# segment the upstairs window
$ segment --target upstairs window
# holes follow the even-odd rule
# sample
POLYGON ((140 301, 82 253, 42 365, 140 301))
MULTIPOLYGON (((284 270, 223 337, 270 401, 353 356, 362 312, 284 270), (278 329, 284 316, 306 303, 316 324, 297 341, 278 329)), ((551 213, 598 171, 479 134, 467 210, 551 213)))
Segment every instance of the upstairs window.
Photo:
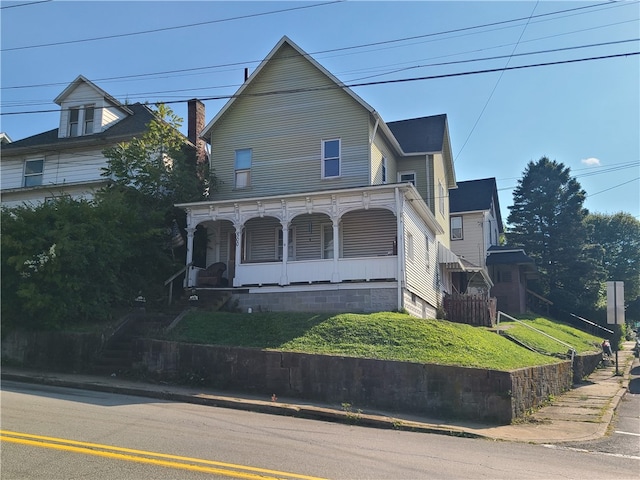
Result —
POLYGON ((251 184, 252 149, 241 149, 235 151, 235 188, 238 189, 248 188, 251 184))
POLYGON ((410 183, 416 186, 416 176, 415 172, 399 172, 398 175, 398 179, 399 183, 410 183))
POLYGON ((463 240, 463 226, 462 217, 458 216, 452 216, 450 219, 450 236, 451 240, 463 240))
POLYGON ((29 187, 42 185, 43 175, 44 159, 36 159, 32 160, 27 160, 25 163, 24 186, 29 187))
POLYGON ((69 111, 69 136, 75 137, 79 135, 79 124, 80 108, 71 108, 69 111))
POLYGON ((441 182, 439 180, 438 185, 439 207, 440 212, 443 217, 445 214, 445 190, 441 182))
POLYGON ((93 133, 94 117, 94 106, 89 106, 85 108, 84 123, 84 127, 83 134, 89 134, 93 133))
POLYGON ((340 139, 333 139, 331 140, 323 140, 322 145, 322 178, 331 178, 340 176, 340 139))
POLYGON ((382 184, 386 184, 387 182, 387 161, 386 157, 382 157, 381 171, 382 183, 382 184))
POLYGON ((94 121, 95 107, 92 105, 81 107, 74 107, 69 109, 69 136, 72 137, 90 134, 94 133, 94 121))

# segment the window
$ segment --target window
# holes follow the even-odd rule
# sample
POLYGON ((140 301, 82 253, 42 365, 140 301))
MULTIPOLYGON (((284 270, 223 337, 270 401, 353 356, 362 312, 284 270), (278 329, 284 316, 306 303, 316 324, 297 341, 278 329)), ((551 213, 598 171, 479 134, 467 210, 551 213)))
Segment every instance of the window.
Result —
POLYGON ((463 226, 462 217, 458 216, 454 216, 450 218, 450 236, 451 240, 463 240, 463 226))
POLYGON ((443 186, 441 182, 439 180, 438 185, 439 205, 439 209, 441 214, 444 216, 445 214, 445 191, 443 186))
MULTIPOLYGON (((295 228, 291 227, 288 231, 288 260, 295 260, 295 228)), ((276 235, 277 235, 276 256, 278 260, 283 260, 283 232, 282 227, 278 227, 276 235)))
POLYGON ((93 133, 94 129, 94 121, 95 107, 92 105, 81 107, 74 107, 69 109, 69 136, 73 137, 93 133))
POLYGON ((412 183, 415 187, 416 185, 416 178, 415 180, 416 175, 415 172, 399 172, 398 175, 398 181, 401 183, 412 183))
POLYGON ((321 228, 322 228, 322 235, 321 239, 322 247, 322 259, 330 259, 334 258, 333 251, 334 247, 333 234, 333 224, 323 224, 321 228))
POLYGON ((69 111, 69 136, 79 136, 79 120, 80 108, 71 108, 69 111))
POLYGON ((331 178, 340 176, 340 139, 334 139, 332 140, 323 140, 322 145, 322 178, 331 178))
POLYGON ((235 188, 238 189, 248 188, 251 184, 251 180, 252 150, 250 149, 243 149, 235 151, 235 188))
POLYGON ((44 159, 36 159, 34 160, 28 160, 25 162, 24 185, 25 187, 29 187, 42 185, 43 175, 44 159))
POLYGON ((414 250, 413 237, 411 233, 407 233, 406 239, 407 247, 407 256, 410 260, 414 261, 414 250))
POLYGON ((428 236, 425 236, 425 265, 426 271, 428 271, 430 266, 430 241, 428 236))
POLYGON ((387 182, 387 161, 386 157, 382 157, 381 171, 382 183, 382 184, 386 184, 387 182))
POLYGON ((94 106, 86 106, 84 113, 84 129, 83 134, 89 134, 93 133, 94 115, 94 106))

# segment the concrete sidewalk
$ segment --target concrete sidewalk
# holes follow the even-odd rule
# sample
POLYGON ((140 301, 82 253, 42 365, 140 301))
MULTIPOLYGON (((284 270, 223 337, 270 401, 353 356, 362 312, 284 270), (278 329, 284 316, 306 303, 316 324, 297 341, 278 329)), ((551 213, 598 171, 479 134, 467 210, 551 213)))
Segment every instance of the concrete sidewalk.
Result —
POLYGON ((105 377, 92 375, 42 372, 15 367, 2 367, 1 379, 131 395, 166 400, 328 421, 348 423, 360 426, 403 430, 528 443, 555 443, 585 441, 600 438, 606 434, 619 402, 626 391, 630 380, 632 365, 637 364, 632 351, 634 342, 625 342, 624 349, 618 352, 618 371, 616 375, 615 360, 596 370, 582 383, 552 401, 521 422, 504 426, 496 426, 465 421, 445 420, 414 415, 392 414, 371 410, 361 410, 333 405, 327 405, 286 398, 266 398, 253 395, 231 393, 202 388, 140 382, 114 376, 105 377))

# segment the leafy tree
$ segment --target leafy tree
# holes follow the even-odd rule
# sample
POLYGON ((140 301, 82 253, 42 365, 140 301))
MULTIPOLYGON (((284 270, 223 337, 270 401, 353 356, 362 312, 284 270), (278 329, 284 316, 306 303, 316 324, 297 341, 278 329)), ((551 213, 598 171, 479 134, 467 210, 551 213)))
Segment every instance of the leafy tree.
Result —
POLYGON ((197 165, 192 150, 178 130, 181 120, 161 104, 147 131, 142 137, 106 150, 108 165, 103 174, 112 180, 110 185, 97 193, 93 201, 64 199, 34 207, 2 208, 1 218, 3 230, 1 239, 2 295, 2 326, 10 328, 17 325, 36 328, 58 328, 76 322, 96 321, 111 318, 114 307, 129 303, 140 291, 149 300, 162 299, 165 280, 184 264, 184 250, 174 257, 167 229, 175 217, 184 225, 184 212, 175 208, 174 203, 202 200, 215 184, 215 177, 207 171, 205 165, 197 165))
POLYGON ((135 190, 142 196, 152 200, 163 208, 171 208, 174 203, 196 201, 205 199, 211 189, 215 188, 215 176, 209 171, 208 165, 196 163, 193 149, 187 144, 186 139, 179 131, 183 120, 164 104, 159 104, 155 113, 156 119, 150 122, 147 130, 142 136, 106 149, 103 153, 108 160, 108 164, 102 175, 112 180, 111 188, 135 190))
POLYGON ((586 193, 570 174, 570 169, 559 163, 544 157, 537 162, 529 162, 513 194, 514 204, 509 209, 507 238, 510 244, 521 246, 535 261, 541 276, 537 284, 541 293, 569 311, 577 307, 592 308, 601 301, 604 272, 598 263, 603 250, 589 244, 589 230, 584 220, 588 213, 583 207, 586 193))
POLYGON ((89 201, 62 198, 52 203, 45 203, 37 207, 3 208, 1 216, 3 229, 1 263, 3 275, 2 282, 2 328, 17 326, 54 328, 76 322, 109 318, 113 304, 126 293, 127 286, 119 279, 124 257, 127 251, 129 239, 119 236, 120 213, 112 209, 98 208, 89 201))
POLYGON ((640 296, 640 221, 627 213, 620 212, 613 215, 597 214, 591 214, 585 218, 586 224, 590 226, 590 242, 602 246, 603 250, 602 264, 607 273, 607 281, 624 281, 625 300, 628 304, 640 296))
POLYGON ((586 223, 592 227, 590 237, 591 242, 602 246, 604 250, 603 264, 607 272, 607 281, 625 281, 625 298, 629 301, 634 299, 640 295, 640 221, 627 213, 620 212, 613 215, 597 214, 590 214, 586 219, 586 223))

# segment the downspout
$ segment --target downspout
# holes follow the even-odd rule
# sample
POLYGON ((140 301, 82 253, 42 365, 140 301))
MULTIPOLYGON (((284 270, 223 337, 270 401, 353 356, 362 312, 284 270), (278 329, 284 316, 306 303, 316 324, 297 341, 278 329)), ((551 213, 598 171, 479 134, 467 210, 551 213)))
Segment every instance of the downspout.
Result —
POLYGON ((404 260, 403 209, 403 204, 399 189, 397 186, 395 190, 396 216, 397 220, 396 244, 397 256, 397 304, 399 313, 403 308, 403 297, 402 290, 404 279, 404 273, 403 266, 404 260))

